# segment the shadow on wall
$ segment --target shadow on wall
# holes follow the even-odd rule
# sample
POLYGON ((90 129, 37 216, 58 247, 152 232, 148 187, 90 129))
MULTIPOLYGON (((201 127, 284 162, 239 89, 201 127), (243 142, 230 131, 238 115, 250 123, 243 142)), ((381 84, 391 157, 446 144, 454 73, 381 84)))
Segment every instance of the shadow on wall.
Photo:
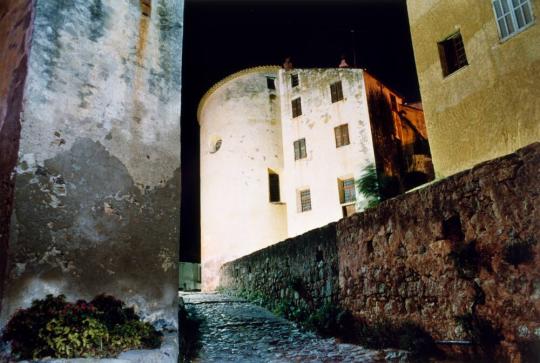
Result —
POLYGON ((2 57, 0 61, 0 202, 0 313, 2 309, 2 299, 4 291, 4 284, 8 252, 10 220, 13 204, 13 197, 14 179, 12 173, 17 161, 20 135, 20 117, 22 109, 23 91, 28 68, 29 41, 32 31, 32 22, 34 6, 34 2, 25 0, 0 1, 0 53, 2 57))

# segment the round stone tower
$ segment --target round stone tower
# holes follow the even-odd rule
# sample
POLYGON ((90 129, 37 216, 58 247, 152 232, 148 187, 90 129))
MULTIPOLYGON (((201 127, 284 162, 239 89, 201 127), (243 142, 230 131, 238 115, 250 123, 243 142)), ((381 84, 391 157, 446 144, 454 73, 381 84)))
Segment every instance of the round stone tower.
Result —
POLYGON ((263 66, 244 70, 236 73, 219 82, 206 93, 199 105, 201 181, 201 244, 202 284, 204 290, 213 290, 217 285, 219 268, 223 263, 255 251, 287 238, 286 206, 280 200, 280 183, 283 166, 279 92, 277 79, 279 66, 263 66))

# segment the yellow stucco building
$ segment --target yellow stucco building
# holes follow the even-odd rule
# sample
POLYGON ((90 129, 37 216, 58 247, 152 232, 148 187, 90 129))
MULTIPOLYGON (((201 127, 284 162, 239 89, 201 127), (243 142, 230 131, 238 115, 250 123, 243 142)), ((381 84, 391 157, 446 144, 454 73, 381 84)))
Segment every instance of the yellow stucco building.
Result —
POLYGON ((540 29, 537 18, 540 11, 540 0, 408 0, 407 4, 416 64, 434 167, 438 177, 446 176, 471 167, 480 162, 506 154, 540 139, 540 29))

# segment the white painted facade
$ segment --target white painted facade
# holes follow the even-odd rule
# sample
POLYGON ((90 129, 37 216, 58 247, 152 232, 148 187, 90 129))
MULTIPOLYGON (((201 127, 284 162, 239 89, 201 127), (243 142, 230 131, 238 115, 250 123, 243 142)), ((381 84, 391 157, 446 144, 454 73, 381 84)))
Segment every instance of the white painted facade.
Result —
MULTIPOLYGON (((275 67, 257 67, 236 73, 217 84, 207 93, 201 102, 198 115, 201 141, 201 240, 203 289, 210 290, 216 287, 219 268, 223 263, 342 218, 344 205, 340 199, 339 181, 358 177, 364 167, 375 162, 363 73, 362 69, 296 69, 288 71, 275 67), (280 203, 270 202, 268 169, 280 176, 280 203), (350 143, 336 148, 335 127, 347 124, 350 143), (312 210, 301 211, 300 191, 310 189, 312 210), (330 85, 341 80, 343 99, 332 103, 330 85), (294 141, 305 138, 306 157, 295 160, 294 141), (292 101, 300 96, 302 114, 296 117, 292 116, 292 101), (275 91, 268 88, 267 77, 275 78, 275 91), (291 74, 298 75, 298 85, 292 87, 291 74), (216 142, 221 144, 216 152, 216 142)), ((361 195, 356 194, 356 210, 362 209, 365 203, 361 195)))

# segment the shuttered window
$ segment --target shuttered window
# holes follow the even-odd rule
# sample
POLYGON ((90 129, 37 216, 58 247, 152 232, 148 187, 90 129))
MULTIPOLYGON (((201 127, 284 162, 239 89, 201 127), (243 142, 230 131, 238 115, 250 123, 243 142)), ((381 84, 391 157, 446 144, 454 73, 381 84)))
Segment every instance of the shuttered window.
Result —
POLYGON ((438 43, 438 47, 443 74, 444 77, 452 73, 468 64, 467 60, 464 46, 461 34, 458 32, 438 43))
POLYGON ((334 103, 343 100, 343 95, 342 84, 341 80, 330 85, 331 97, 331 102, 334 103))
POLYGON ((294 141, 294 148, 295 160, 301 159, 307 157, 306 146, 305 138, 294 141))
POLYGON ((345 125, 341 125, 334 128, 336 145, 337 148, 342 146, 349 145, 350 143, 349 137, 348 124, 343 124, 345 125))
POLYGON ((312 209, 311 202, 310 190, 309 189, 300 191, 300 211, 303 212, 308 211, 312 209))
POLYGON ((501 39, 505 39, 527 27, 528 25, 532 24, 534 20, 530 0, 493 0, 492 2, 495 15, 500 36, 501 39))
POLYGON ((302 115, 301 98, 297 98, 293 100, 292 101, 292 117, 294 118, 299 116, 302 115))
POLYGON ((295 87, 299 85, 299 78, 298 74, 291 74, 291 87, 295 87))

